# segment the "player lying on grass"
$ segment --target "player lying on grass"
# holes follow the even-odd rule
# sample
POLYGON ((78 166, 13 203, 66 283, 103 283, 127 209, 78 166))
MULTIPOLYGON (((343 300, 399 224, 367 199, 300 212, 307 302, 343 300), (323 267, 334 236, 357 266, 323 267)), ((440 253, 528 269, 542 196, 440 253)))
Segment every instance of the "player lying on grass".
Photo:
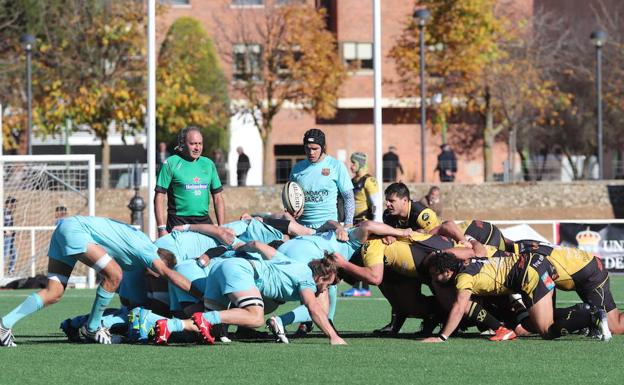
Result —
POLYGON ((603 265, 601 259, 585 251, 575 248, 564 247, 528 240, 515 242, 516 248, 523 252, 532 252, 546 256, 548 260, 554 267, 557 273, 554 279, 557 289, 568 291, 575 290, 583 302, 604 310, 607 314, 609 328, 612 334, 624 334, 624 314, 619 312, 610 289, 610 280, 608 272, 603 265))
POLYGON ((302 302, 308 309, 314 321, 329 338, 331 344, 345 344, 343 339, 339 337, 327 319, 327 314, 318 301, 316 296, 325 291, 330 284, 334 283, 337 277, 335 261, 332 255, 328 255, 321 259, 305 264, 292 262, 285 257, 279 256, 270 261, 261 261, 256 259, 228 258, 212 267, 203 283, 205 312, 193 314, 192 320, 159 320, 155 327, 157 344, 166 344, 171 332, 180 331, 198 331, 202 335, 205 343, 214 344, 214 338, 211 332, 213 326, 223 323, 255 328, 264 324, 264 304, 263 297, 282 302, 297 300, 302 302), (230 302, 237 307, 225 310, 230 302))
MULTIPOLYGON (((52 236, 48 253, 49 258, 47 287, 29 296, 17 307, 0 319, 0 345, 5 346, 15 346, 11 329, 21 319, 59 301, 63 295, 70 275, 76 262, 80 261, 95 269, 102 279, 96 291, 96 297, 86 325, 80 330, 88 340, 105 344, 112 343, 109 331, 101 325, 101 318, 104 310, 110 302, 121 281, 123 270, 131 271, 135 269, 148 268, 158 275, 164 276, 175 285, 188 292, 192 289, 190 282, 178 273, 168 268, 161 258, 171 258, 172 254, 155 246, 145 234, 128 225, 105 218, 76 216, 64 219, 57 227, 52 236)), ((202 293, 193 293, 200 297, 202 293)))
MULTIPOLYGON (((575 306, 569 308, 553 310, 553 296, 555 285, 553 278, 557 272, 545 256, 535 253, 509 254, 503 257, 483 258, 464 260, 447 251, 438 253, 429 260, 427 264, 431 275, 436 295, 450 310, 447 320, 440 334, 436 337, 427 338, 423 342, 442 342, 448 339, 472 305, 471 297, 475 295, 480 296, 498 296, 516 293, 521 294, 529 316, 522 325, 527 329, 538 333, 545 339, 557 338, 563 334, 594 325, 600 327, 605 336, 609 334, 604 310, 575 306), (453 286, 447 285, 452 282, 453 286)), ((512 332, 501 339, 511 339, 516 337, 512 332)))

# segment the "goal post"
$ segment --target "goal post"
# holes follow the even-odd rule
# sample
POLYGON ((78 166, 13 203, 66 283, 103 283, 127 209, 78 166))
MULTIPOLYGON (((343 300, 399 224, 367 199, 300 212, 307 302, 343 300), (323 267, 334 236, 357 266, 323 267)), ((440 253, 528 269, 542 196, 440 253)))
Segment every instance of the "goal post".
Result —
MULTIPOLYGON (((47 272, 47 255, 50 238, 58 220, 64 216, 81 215, 95 215, 95 155, 0 155, 0 200, 3 204, 3 219, 0 223, 0 244, 2 252, 0 260, 0 286, 14 279, 30 277, 47 272)), ((85 277, 89 287, 95 286, 95 272, 81 264, 77 264, 72 275, 85 277)))

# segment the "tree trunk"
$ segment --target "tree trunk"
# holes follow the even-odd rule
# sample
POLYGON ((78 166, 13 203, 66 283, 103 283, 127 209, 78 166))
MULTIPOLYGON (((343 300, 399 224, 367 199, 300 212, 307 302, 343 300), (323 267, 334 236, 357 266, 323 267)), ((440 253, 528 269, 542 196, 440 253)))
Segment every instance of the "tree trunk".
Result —
POLYGON ((272 126, 271 122, 267 122, 264 128, 264 135, 260 134, 263 142, 263 177, 262 184, 266 186, 267 185, 271 185, 275 183, 275 181, 272 177, 272 168, 270 164, 271 144, 271 134, 272 126))
POLYGON ((101 175, 101 188, 106 189, 110 188, 110 175, 109 171, 110 159, 110 145, 107 137, 101 139, 102 141, 102 152, 101 175))
POLYGON ((495 136, 494 131, 494 124, 493 109, 491 103, 491 96, 488 88, 486 88, 485 95, 485 101, 486 105, 485 112, 485 124, 483 148, 484 174, 484 178, 486 182, 493 181, 493 171, 492 173, 493 155, 492 150, 495 136))

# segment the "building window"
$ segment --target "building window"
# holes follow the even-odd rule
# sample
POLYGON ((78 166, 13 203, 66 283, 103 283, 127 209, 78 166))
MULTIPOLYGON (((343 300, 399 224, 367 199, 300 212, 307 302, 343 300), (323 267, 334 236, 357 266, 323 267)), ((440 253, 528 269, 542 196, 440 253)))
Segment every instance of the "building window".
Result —
POLYGON ((342 45, 342 56, 345 64, 349 70, 373 69, 373 43, 344 42, 342 45))
POLYGON ((276 5, 283 5, 298 4, 302 4, 306 3, 306 0, 275 0, 276 5))
POLYGON ((296 163, 306 158, 302 144, 293 144, 289 145, 274 145, 275 167, 275 173, 276 183, 286 183, 289 179, 292 169, 296 163))
POLYGON ((264 0, 232 0, 232 6, 263 6, 264 4, 264 0))
POLYGON ((190 0, 161 0, 160 2, 163 4, 174 6, 186 6, 190 5, 190 0))
POLYGON ((234 67, 233 76, 235 80, 260 80, 262 76, 261 72, 262 70, 262 47, 258 44, 235 44, 233 47, 233 61, 234 67))

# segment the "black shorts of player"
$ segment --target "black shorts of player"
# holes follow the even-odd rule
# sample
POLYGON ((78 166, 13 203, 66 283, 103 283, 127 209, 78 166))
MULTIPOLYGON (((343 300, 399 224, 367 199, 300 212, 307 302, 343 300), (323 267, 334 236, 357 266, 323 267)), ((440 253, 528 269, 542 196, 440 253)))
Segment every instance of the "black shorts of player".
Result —
POLYGON ((599 258, 595 257, 589 263, 576 273, 571 276, 575 285, 575 289, 581 299, 585 302, 603 309, 608 312, 616 308, 616 305, 612 294, 610 290, 610 282, 607 270, 603 266, 602 262, 599 258))
POLYGON ((472 237, 484 245, 488 245, 496 247, 500 250, 505 250, 505 242, 501 231, 494 225, 488 222, 476 220, 473 220, 466 229, 464 234, 472 237))
POLYGON ((173 227, 178 225, 191 224, 213 224, 213 223, 209 215, 203 216, 179 216, 168 212, 167 217, 167 231, 171 232, 173 227))
POLYGON ((523 253, 511 270, 505 281, 505 286, 521 295, 527 310, 544 297, 556 287, 552 277, 556 274, 554 267, 543 255, 532 253, 523 253), (532 275, 528 274, 530 269, 538 274, 532 275))

